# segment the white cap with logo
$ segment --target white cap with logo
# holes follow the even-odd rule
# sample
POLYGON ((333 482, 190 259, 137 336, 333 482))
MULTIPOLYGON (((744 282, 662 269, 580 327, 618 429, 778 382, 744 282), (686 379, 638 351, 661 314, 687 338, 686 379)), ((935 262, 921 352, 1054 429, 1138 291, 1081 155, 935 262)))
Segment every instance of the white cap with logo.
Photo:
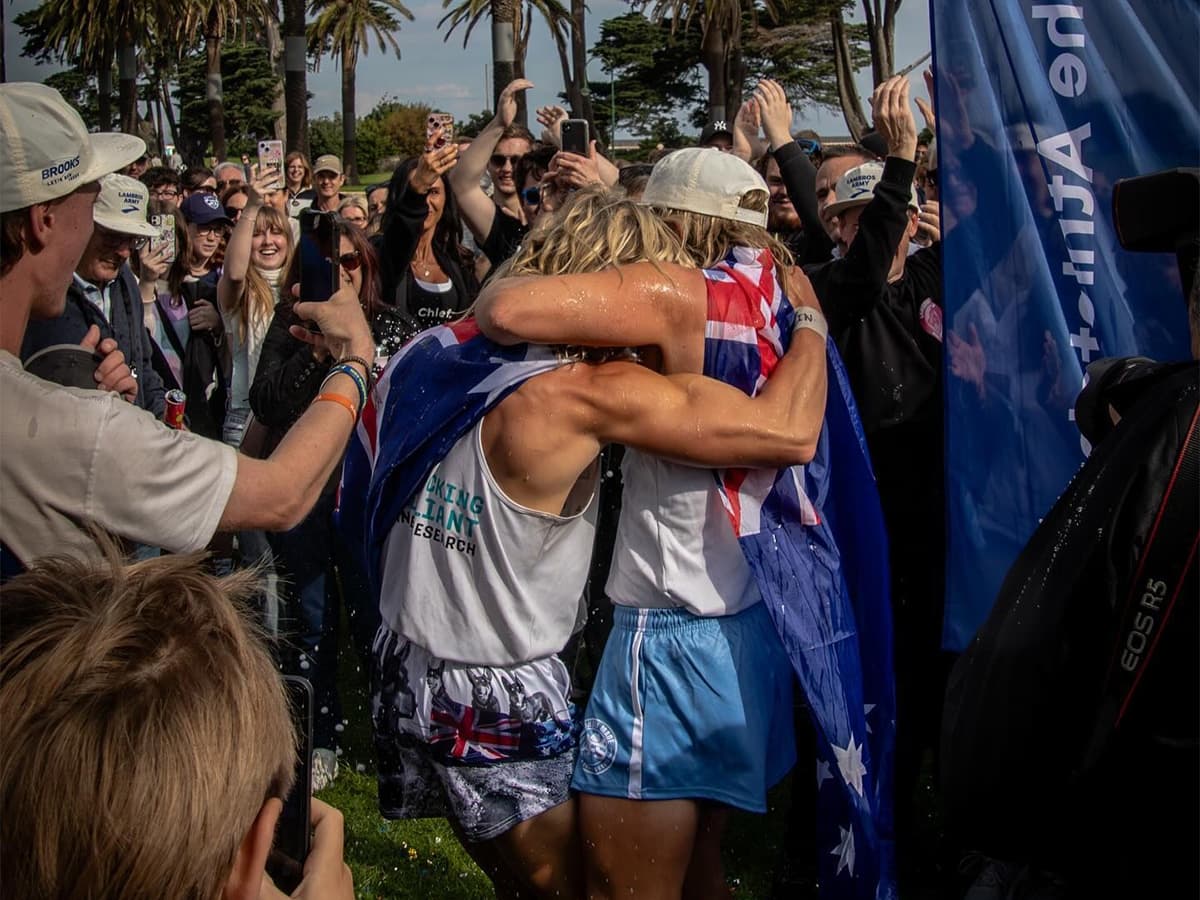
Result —
MULTIPOLYGON (((882 179, 884 164, 875 161, 871 161, 847 170, 838 180, 834 188, 835 198, 822 212, 823 217, 828 218, 850 207, 867 204, 874 196, 875 187, 882 179)), ((917 197, 910 184, 908 207, 918 210, 917 197)))
POLYGON ((147 222, 148 190, 141 181, 118 174, 108 174, 101 179, 101 189, 93 209, 93 218, 95 223, 114 232, 122 234, 150 237, 157 237, 159 230, 147 222))
POLYGON ((78 113, 52 88, 36 83, 0 84, 0 170, 5 184, 0 191, 0 212, 6 212, 57 199, 138 159, 147 152, 144 140, 135 136, 118 133, 90 134, 78 113))
POLYGON ((673 152, 654 165, 640 202, 645 205, 691 212, 765 227, 767 222, 765 203, 762 211, 746 208, 741 203, 746 194, 753 191, 769 192, 765 181, 751 166, 736 156, 705 147, 681 149, 673 152))

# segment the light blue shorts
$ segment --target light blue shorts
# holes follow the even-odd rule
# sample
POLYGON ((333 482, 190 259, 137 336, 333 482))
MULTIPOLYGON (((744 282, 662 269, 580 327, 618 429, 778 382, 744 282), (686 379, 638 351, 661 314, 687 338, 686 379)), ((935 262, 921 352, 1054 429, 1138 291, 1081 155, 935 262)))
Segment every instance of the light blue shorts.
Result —
POLYGON ((616 605, 613 630, 607 643, 587 709, 572 788, 590 794, 641 800, 708 799, 753 812, 766 812, 766 791, 784 777, 795 762, 791 667, 765 607, 760 603, 732 616, 701 618, 681 609, 640 609, 616 605))

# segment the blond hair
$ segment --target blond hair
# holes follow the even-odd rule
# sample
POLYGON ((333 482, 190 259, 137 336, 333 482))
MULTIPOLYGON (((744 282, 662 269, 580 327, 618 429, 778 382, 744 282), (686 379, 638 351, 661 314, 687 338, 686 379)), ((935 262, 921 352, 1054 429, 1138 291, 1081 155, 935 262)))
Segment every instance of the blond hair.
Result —
MULTIPOLYGON (((270 320, 277 301, 276 291, 252 262, 248 267, 242 288, 229 307, 228 313, 237 323, 239 341, 244 342, 251 324, 270 320)), ((288 216, 275 207, 264 205, 258 211, 253 231, 255 235, 273 230, 285 236, 288 245, 283 264, 278 271, 282 273, 287 272, 295 248, 293 234, 288 216)))
POLYGON ((97 534, 105 554, 99 561, 45 558, 0 590, 5 634, 0 651, 0 716, 7 737, 0 763, 0 864, 9 897, 105 900, 214 900, 231 871, 237 849, 269 796, 287 795, 297 752, 284 686, 268 651, 238 607, 258 588, 255 574, 243 572, 219 580, 203 571, 203 554, 175 555, 125 565, 111 540, 97 534))
POLYGON ((608 266, 644 261, 672 263, 693 267, 693 261, 677 234, 647 207, 600 186, 589 186, 572 193, 566 203, 548 219, 541 221, 523 242, 517 253, 500 267, 495 277, 538 274, 567 274, 597 271, 608 266))
MULTIPOLYGON (((785 245, 761 226, 692 212, 667 208, 656 208, 659 215, 668 223, 677 227, 695 265, 706 269, 724 260, 732 249, 739 246, 771 250, 777 267, 782 268, 793 265, 793 257, 785 245)), ((751 190, 744 194, 740 202, 740 207, 762 212, 766 212, 769 196, 765 190, 751 190)))

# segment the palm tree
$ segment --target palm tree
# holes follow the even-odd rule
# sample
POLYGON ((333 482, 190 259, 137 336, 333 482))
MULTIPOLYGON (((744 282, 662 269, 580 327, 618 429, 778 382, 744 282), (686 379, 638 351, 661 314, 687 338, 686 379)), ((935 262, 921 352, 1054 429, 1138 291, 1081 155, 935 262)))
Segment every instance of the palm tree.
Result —
POLYGON ((225 132, 223 94, 220 62, 221 48, 225 35, 239 19, 265 20, 269 13, 263 0, 185 0, 174 13, 177 26, 174 32, 175 42, 180 48, 188 46, 197 32, 203 33, 205 43, 209 129, 214 156, 219 160, 224 159, 227 153, 225 132))
MULTIPOLYGON (((669 16, 673 28, 680 26, 687 27, 698 16, 701 26, 701 62, 709 76, 709 121, 732 119, 740 107, 746 70, 742 54, 742 38, 743 16, 747 15, 756 22, 757 12, 754 0, 652 0, 651 19, 659 23, 669 16)), ((765 9, 774 18, 777 12, 775 0, 764 0, 765 9)))
POLYGON ((283 0, 283 32, 285 63, 284 97, 287 133, 286 145, 289 152, 297 150, 308 156, 307 93, 307 57, 295 50, 300 41, 306 43, 306 0, 283 0))
MULTIPOLYGON (((564 69, 565 86, 569 88, 571 80, 567 78, 565 41, 571 27, 571 13, 557 0, 528 0, 529 13, 521 0, 463 0, 451 8, 455 0, 443 0, 443 5, 448 11, 439 22, 439 28, 447 24, 446 40, 461 23, 466 25, 463 42, 465 47, 474 28, 486 15, 492 23, 493 89, 492 108, 495 109, 500 92, 513 80, 524 77, 524 63, 532 18, 532 10, 536 9, 546 22, 554 37, 564 69)), ((517 123, 527 125, 528 119, 523 92, 518 95, 517 123)))
POLYGON ((308 28, 309 52, 319 57, 322 52, 329 52, 332 58, 340 60, 342 78, 343 162, 348 179, 353 182, 358 178, 355 154, 356 140, 356 119, 355 104, 356 70, 359 54, 367 55, 370 43, 370 32, 374 33, 381 52, 385 52, 389 44, 399 59, 401 51, 393 33, 402 27, 392 10, 411 21, 413 16, 400 0, 312 0, 308 11, 317 18, 308 28))

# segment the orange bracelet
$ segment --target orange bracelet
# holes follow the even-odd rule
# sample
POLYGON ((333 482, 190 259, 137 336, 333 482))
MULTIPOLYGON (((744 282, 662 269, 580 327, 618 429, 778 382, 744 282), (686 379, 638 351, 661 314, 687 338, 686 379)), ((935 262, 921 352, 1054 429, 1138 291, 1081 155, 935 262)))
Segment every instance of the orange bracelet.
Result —
POLYGON ((321 393, 316 397, 314 402, 327 401, 335 402, 343 407, 351 416, 352 422, 356 423, 358 418, 358 413, 353 402, 344 396, 333 393, 321 393))

